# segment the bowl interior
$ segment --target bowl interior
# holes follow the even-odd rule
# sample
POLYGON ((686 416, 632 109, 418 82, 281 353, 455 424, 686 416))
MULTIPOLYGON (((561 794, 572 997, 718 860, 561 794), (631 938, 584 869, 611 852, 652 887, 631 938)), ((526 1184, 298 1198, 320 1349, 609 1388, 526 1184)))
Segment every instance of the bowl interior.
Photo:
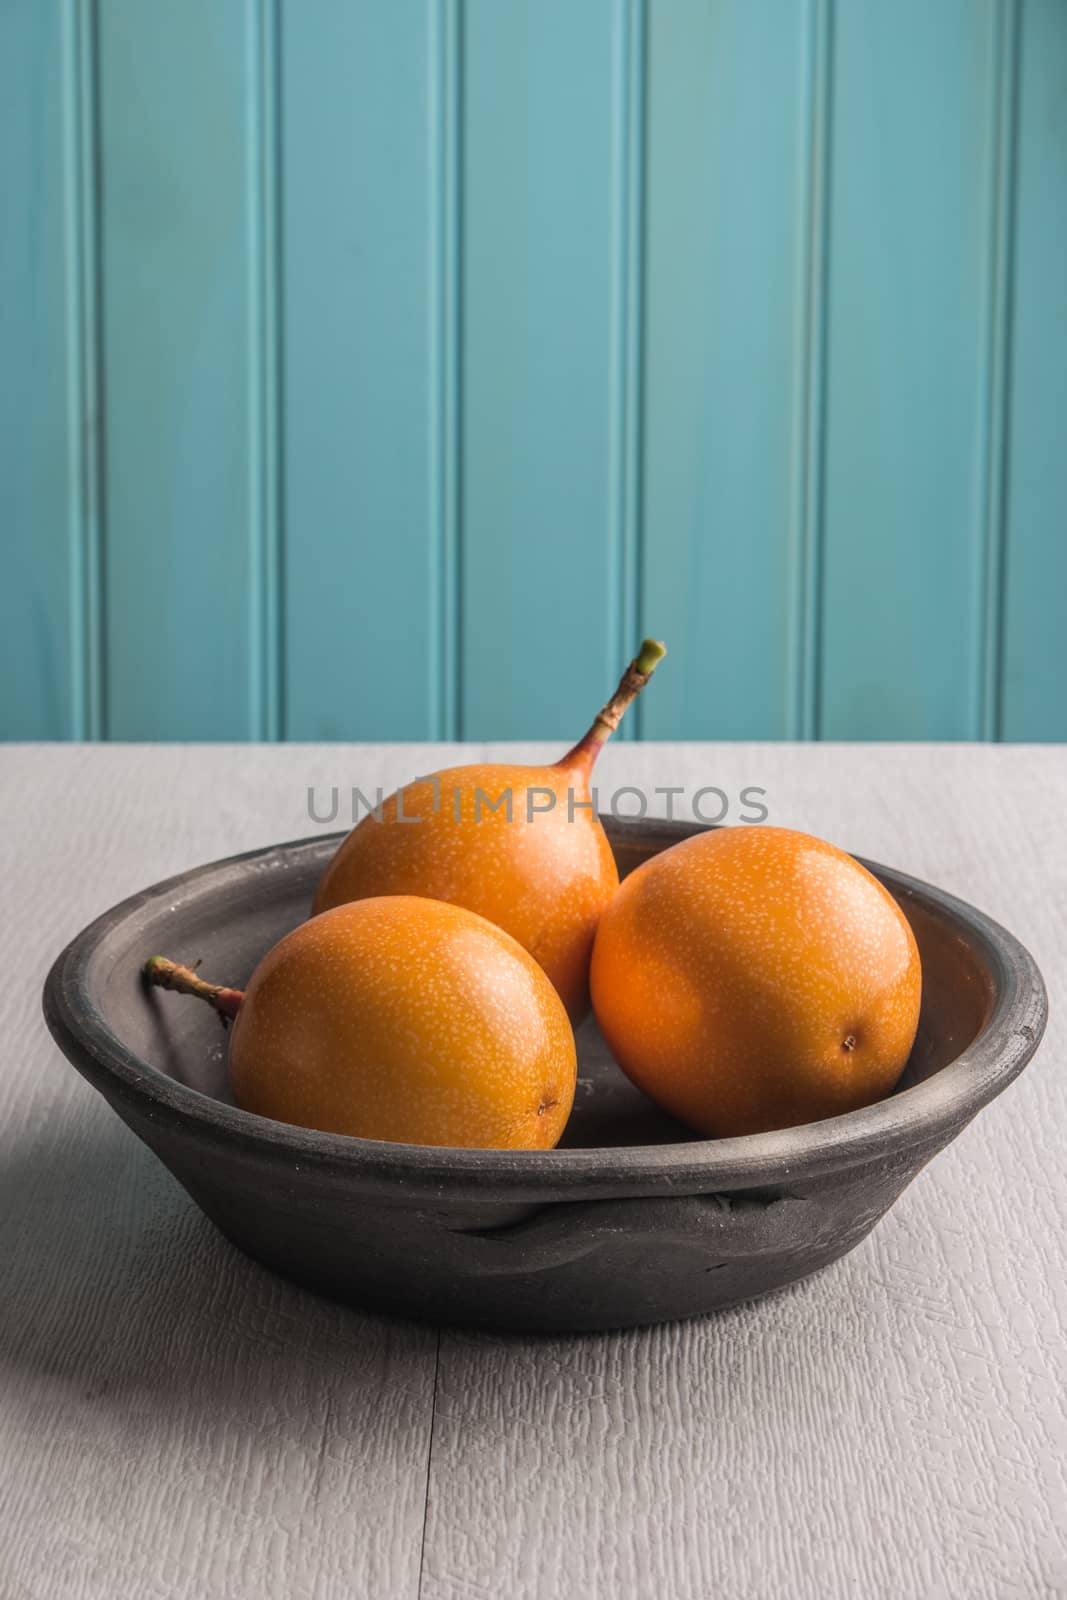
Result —
MULTIPOLYGON (((212 980, 242 987, 266 950, 307 916, 316 881, 339 840, 335 835, 287 846, 197 872, 166 892, 147 890, 131 914, 114 922, 92 952, 86 986, 104 1020, 128 1050, 173 1079, 213 1099, 232 1104, 227 1073, 227 1037, 218 1020, 205 1006, 144 987, 138 974, 147 956, 159 953, 200 968, 212 980)), ((886 872, 882 878, 899 899, 915 931, 923 963, 924 995, 918 1036, 900 1090, 927 1079, 961 1054, 980 1032, 993 1006, 993 978, 979 951, 967 941, 955 919, 886 872)), ((616 1067, 590 1017, 578 1032, 579 1082, 574 1110, 560 1148, 602 1148, 692 1141, 692 1133, 656 1107, 616 1067)), ((604 819, 623 876, 678 835, 636 834, 604 819)))

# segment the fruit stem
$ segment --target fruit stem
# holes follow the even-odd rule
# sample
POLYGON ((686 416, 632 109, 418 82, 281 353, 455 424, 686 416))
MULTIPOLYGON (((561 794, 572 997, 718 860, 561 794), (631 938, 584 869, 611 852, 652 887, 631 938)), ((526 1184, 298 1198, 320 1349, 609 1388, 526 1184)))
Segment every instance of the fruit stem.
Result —
POLYGON ((659 662, 666 655, 666 648, 660 641, 645 639, 638 654, 626 669, 613 696, 598 713, 588 731, 557 764, 561 768, 577 768, 588 775, 600 750, 617 728, 625 712, 646 685, 659 662))
POLYGON ((237 1016, 244 997, 242 990, 210 984, 198 977, 194 969, 181 965, 161 956, 155 956, 146 961, 142 972, 148 984, 199 998, 212 1006, 220 1016, 224 1027, 237 1016))

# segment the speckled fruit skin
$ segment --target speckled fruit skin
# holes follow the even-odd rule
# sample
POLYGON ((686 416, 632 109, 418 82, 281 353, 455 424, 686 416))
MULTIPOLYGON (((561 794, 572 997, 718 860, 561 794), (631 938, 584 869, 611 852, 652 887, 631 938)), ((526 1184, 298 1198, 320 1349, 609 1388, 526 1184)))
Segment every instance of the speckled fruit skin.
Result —
POLYGON ((228 1060, 235 1101, 243 1109, 296 1125, 372 1139, 465 1148, 548 1149, 557 1144, 572 1107, 577 1076, 573 1032, 558 996, 540 967, 508 934, 467 910, 424 898, 393 896, 347 904, 305 922, 272 948, 252 974, 234 1027, 228 1060))
POLYGON ((591 805, 588 779, 581 761, 565 762, 553 766, 471 765, 441 771, 436 780, 414 782, 384 802, 380 820, 366 815, 341 845, 322 877, 314 902, 314 912, 371 896, 391 894, 422 895, 464 906, 506 930, 535 958, 554 984, 575 1024, 587 1013, 589 963, 598 919, 618 886, 618 872, 608 841, 591 805), (511 794, 510 821, 504 796, 511 794), (528 794, 535 810, 528 814, 528 794))
POLYGON ((600 921, 591 968, 593 1004, 601 1030, 620 1065, 643 1091, 699 1132, 715 1137, 764 1132, 830 1117, 872 1103, 892 1090, 903 1070, 916 1035, 921 994, 920 960, 912 930, 896 902, 868 871, 841 850, 812 836, 780 828, 753 826, 722 829, 689 839, 650 859, 626 879, 600 921))

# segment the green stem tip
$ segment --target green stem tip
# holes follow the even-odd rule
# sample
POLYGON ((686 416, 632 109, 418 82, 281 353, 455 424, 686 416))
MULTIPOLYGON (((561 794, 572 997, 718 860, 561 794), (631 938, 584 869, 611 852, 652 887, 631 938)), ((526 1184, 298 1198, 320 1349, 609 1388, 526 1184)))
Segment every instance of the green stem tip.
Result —
POLYGON ((599 751, 617 728, 625 712, 645 686, 656 667, 666 654, 666 647, 662 642, 645 638, 637 655, 626 669, 613 696, 601 710, 585 735, 559 762, 558 766, 565 769, 573 769, 588 776, 599 751))
POLYGON ((634 662, 634 667, 636 671, 647 677, 653 673, 656 667, 666 654, 666 646, 660 641, 647 638, 643 640, 641 648, 634 662))

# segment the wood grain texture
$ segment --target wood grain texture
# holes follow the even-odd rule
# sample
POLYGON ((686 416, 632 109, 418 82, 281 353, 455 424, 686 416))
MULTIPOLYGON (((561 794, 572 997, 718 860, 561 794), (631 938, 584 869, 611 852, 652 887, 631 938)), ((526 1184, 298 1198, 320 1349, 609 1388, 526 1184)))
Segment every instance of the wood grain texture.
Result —
POLYGON ((989 1109, 909 1190, 865 1245, 836 1267, 781 1297, 701 1323, 592 1340, 487 1340, 443 1334, 436 1410, 423 1597, 448 1600, 495 1592, 531 1598, 669 1595, 675 1600, 873 1596, 1032 1596, 1067 1592, 1067 1452, 1062 1273, 1067 1215, 1062 1182, 1067 1095, 1058 1069, 1066 1030, 1058 1016, 1067 943, 1067 871, 1060 818, 1067 778, 1067 753, 967 748, 716 746, 661 746, 605 755, 606 783, 718 783, 732 796, 750 782, 767 788, 772 821, 807 827, 971 897, 1028 941, 1052 985, 1053 1022, 1042 1054, 1012 1093, 989 1109))
POLYGON ((1067 1105, 1063 973, 1067 968, 1067 751, 1042 747, 665 745, 608 748, 602 759, 601 799, 623 784, 684 786, 677 815, 700 786, 719 785, 734 803, 746 785, 764 788, 771 821, 807 827, 962 893, 1007 923, 1032 949, 1050 981, 1052 1022, 1037 1061, 912 1186, 863 1247, 817 1280, 715 1319, 624 1335, 563 1340, 442 1335, 434 1406, 435 1334, 333 1307, 271 1278, 223 1244, 169 1179, 59 1057, 38 1016, 38 990, 50 957, 88 918, 139 886, 200 860, 316 830, 307 813, 307 786, 328 807, 330 787, 392 785, 453 758, 544 757, 547 746, 9 748, 0 771, 0 836, 7 840, 0 1092, 0 1593, 4 1600, 238 1600, 275 1592, 321 1600, 349 1594, 455 1600, 506 1594, 519 1600, 706 1600, 1044 1596, 1067 1593, 1067 1412, 1064 1362, 1067 1105))
POLYGON ((38 751, 27 764, 8 755, 0 781, 0 806, 27 844, 51 835, 56 847, 47 865, 29 848, 4 873, 24 912, 0 930, 0 960, 24 959, 27 979, 8 990, 2 1013, 7 1044, 0 1074, 0 1258, 5 1272, 0 1322, 0 1593, 4 1600, 216 1600, 277 1594, 312 1600, 352 1594, 416 1596, 435 1358, 434 1332, 347 1311, 285 1286, 226 1245, 150 1155, 63 1065, 43 1036, 36 995, 52 952, 74 927, 140 880, 261 833, 307 831, 299 753, 284 784, 272 783, 269 822, 248 802, 266 775, 251 751, 213 762, 205 787, 180 782, 192 757, 178 748, 167 752, 162 789, 153 763, 129 748, 113 747, 97 805, 81 808, 98 781, 94 757, 83 749, 38 751))

